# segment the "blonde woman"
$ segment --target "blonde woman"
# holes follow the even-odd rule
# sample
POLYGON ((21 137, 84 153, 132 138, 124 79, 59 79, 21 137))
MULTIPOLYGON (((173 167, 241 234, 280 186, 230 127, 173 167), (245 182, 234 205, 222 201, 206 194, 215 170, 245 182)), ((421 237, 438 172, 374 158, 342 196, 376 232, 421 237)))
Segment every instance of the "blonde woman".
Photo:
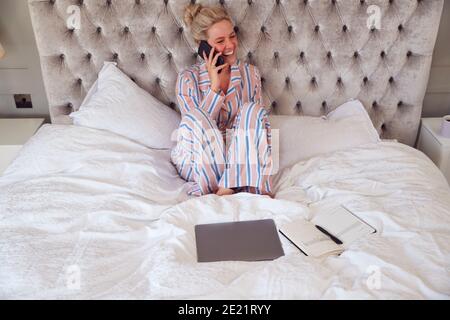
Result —
POLYGON ((204 62, 192 66, 178 74, 176 90, 178 104, 182 117, 177 136, 177 144, 172 151, 171 157, 181 177, 187 181, 192 182, 189 194, 198 196, 208 194, 227 195, 242 191, 271 196, 271 177, 272 163, 270 125, 266 111, 262 106, 260 73, 255 66, 240 61, 237 57, 238 42, 231 17, 223 7, 207 7, 200 4, 191 4, 186 7, 184 20, 197 44, 204 39, 212 48, 209 56, 203 55, 204 62), (215 67, 219 54, 224 58, 225 64, 215 67))

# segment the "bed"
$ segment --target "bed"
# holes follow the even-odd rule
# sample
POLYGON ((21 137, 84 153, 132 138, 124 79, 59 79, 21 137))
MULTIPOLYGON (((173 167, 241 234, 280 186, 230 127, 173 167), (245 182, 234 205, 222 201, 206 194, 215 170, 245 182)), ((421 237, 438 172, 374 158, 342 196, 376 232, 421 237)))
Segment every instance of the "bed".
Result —
POLYGON ((52 121, 40 128, 0 178, 0 297, 8 299, 390 299, 449 299, 450 292, 450 189, 443 175, 425 155, 411 147, 415 141, 443 1, 221 1, 236 19, 241 38, 241 55, 260 67, 264 78, 265 105, 273 115, 323 115, 350 98, 359 98, 383 140, 303 159, 278 174, 275 183, 275 198, 244 193, 223 197, 212 195, 191 198, 185 194, 189 184, 179 178, 170 161, 170 150, 150 148, 109 131, 72 125, 68 113, 77 109, 104 61, 113 59, 144 88, 174 109, 173 90, 177 70, 195 61, 192 42, 184 35, 180 17, 186 1, 30 1, 29 5, 39 50, 52 121), (272 218, 278 226, 301 217, 306 219, 341 202, 377 229, 377 233, 352 244, 343 254, 322 259, 306 257, 281 236, 285 256, 272 261, 196 263, 194 224, 272 218), (68 5, 78 6, 85 29, 68 29, 65 19, 68 5), (366 21, 372 14, 371 5, 383 12, 382 29, 366 28, 366 21), (266 27, 249 30, 248 23, 266 27), (385 55, 369 54, 375 47, 385 55), (337 42, 336 29, 344 39, 337 42), (302 51, 306 61, 296 58, 302 51), (287 45, 288 37, 298 37, 287 45), (153 46, 145 45, 148 40, 154 40, 153 46), (286 50, 278 53, 281 42, 286 50), (139 53, 147 49, 143 58, 139 53))

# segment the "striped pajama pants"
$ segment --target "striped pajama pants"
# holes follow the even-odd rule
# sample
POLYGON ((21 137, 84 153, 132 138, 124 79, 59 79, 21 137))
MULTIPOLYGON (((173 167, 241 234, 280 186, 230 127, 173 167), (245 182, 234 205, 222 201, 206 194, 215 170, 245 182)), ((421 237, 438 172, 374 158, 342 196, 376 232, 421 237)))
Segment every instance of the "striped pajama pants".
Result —
POLYGON ((194 109, 183 115, 177 134, 177 144, 171 155, 172 161, 175 165, 180 176, 187 181, 194 182, 188 194, 198 196, 217 192, 219 187, 226 188, 234 188, 236 192, 242 191, 260 194, 271 194, 271 176, 272 165, 270 124, 266 110, 258 104, 252 102, 241 105, 239 110, 230 129, 224 130, 219 130, 216 123, 207 112, 200 109, 194 109))

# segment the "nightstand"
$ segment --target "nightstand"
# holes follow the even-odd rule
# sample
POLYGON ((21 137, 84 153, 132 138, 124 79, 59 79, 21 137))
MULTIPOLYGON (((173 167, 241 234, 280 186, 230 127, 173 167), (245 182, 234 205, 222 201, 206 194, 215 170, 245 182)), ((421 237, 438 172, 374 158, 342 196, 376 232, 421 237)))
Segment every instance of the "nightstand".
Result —
POLYGON ((13 159, 15 158, 22 147, 35 133, 44 122, 44 118, 4 118, 0 120, 0 176, 13 159))
POLYGON ((442 118, 422 118, 419 139, 417 148, 426 154, 439 168, 442 172, 450 186, 450 138, 442 137, 439 132, 441 127, 442 118))

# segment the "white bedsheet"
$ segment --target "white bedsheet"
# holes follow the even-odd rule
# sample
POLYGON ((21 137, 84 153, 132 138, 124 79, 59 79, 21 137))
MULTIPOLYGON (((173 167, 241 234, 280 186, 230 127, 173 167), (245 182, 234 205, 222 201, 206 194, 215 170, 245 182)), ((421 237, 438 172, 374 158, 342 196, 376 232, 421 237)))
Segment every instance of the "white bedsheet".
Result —
POLYGON ((0 298, 77 299, 81 298, 170 299, 222 298, 243 299, 373 298, 406 299, 425 298, 446 299, 450 298, 450 190, 443 176, 433 164, 419 151, 395 142, 383 142, 314 158, 296 165, 279 176, 276 199, 244 193, 223 197, 212 195, 196 198, 186 197, 187 184, 179 178, 169 159, 169 151, 148 149, 125 138, 103 131, 73 126, 45 125, 29 142, 0 179, 0 298), (309 218, 318 211, 342 202, 379 231, 353 244, 340 256, 319 260, 305 256, 281 236, 285 256, 273 261, 196 263, 194 225, 198 223, 273 218, 278 226, 300 217, 309 218))

